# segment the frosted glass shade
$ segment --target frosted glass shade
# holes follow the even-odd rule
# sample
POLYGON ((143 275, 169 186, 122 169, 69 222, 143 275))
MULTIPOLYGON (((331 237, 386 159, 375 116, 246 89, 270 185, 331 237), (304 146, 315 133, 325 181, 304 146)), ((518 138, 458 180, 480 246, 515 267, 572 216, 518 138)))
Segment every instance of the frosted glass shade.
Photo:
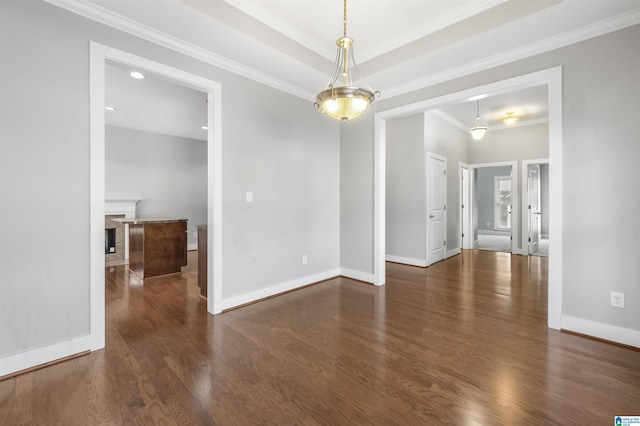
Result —
POLYGON ((374 100, 374 94, 370 91, 366 89, 354 87, 335 87, 323 91, 318 94, 316 100, 316 105, 319 111, 324 113, 335 119, 345 122, 356 118, 363 114, 374 100))

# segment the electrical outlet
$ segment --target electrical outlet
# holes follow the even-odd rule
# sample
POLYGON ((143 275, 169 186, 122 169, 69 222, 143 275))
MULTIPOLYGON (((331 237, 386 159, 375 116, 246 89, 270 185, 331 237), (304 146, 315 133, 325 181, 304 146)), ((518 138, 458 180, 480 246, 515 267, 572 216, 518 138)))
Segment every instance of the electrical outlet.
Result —
POLYGON ((624 308, 624 293, 616 292, 611 291, 610 296, 610 303, 611 307, 624 308))
POLYGON ((308 257, 307 255, 303 255, 302 258, 302 264, 306 265, 308 262, 308 257))
POLYGON ((251 192, 246 192, 246 202, 248 203, 252 203, 253 201, 253 193, 251 192))

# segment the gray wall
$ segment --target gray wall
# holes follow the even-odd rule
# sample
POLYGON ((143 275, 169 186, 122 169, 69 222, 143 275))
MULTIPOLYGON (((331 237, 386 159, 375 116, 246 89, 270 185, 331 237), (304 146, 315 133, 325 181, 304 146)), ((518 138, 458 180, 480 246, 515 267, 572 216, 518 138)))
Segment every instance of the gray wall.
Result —
POLYGON ((460 189, 459 162, 468 163, 468 152, 470 136, 430 112, 424 113, 425 121, 425 146, 426 150, 447 158, 447 227, 446 246, 447 252, 460 247, 460 231, 458 224, 460 214, 459 195, 460 189))
POLYGON ((431 112, 427 112, 387 121, 386 152, 386 254, 418 260, 426 260, 426 152, 432 152, 447 158, 447 231, 446 238, 448 251, 459 248, 458 226, 459 208, 459 162, 468 162, 468 152, 469 136, 431 112))
MULTIPOLYGON (((563 283, 562 314, 634 330, 640 330, 640 288, 637 284, 640 273, 640 248, 637 244, 640 227, 634 213, 640 209, 640 192, 637 187, 640 177, 640 169, 636 165, 640 152, 637 136, 640 132, 640 121, 634 118, 640 87, 637 71, 640 67, 640 50, 636 48, 640 36, 640 24, 566 47, 385 100, 381 99, 376 105, 377 112, 560 65, 563 69, 563 237, 563 283), (626 309, 616 309, 609 306, 609 291, 625 292, 626 309), (625 170, 626 178, 620 180, 620 170, 625 170), (587 261, 592 267, 584 268, 587 261)), ((357 179, 367 176, 371 179, 373 167, 373 113, 359 119, 358 130, 341 131, 341 164, 349 164, 351 169, 341 180, 341 198, 349 200, 349 205, 342 208, 341 258, 343 267, 372 273, 372 249, 373 227, 352 232, 346 226, 359 220, 368 221, 373 219, 373 184, 370 179, 368 186, 358 185, 357 179)), ((470 158, 470 162, 481 162, 476 158, 470 158)))
POLYGON ((89 334, 89 287, 90 276, 89 223, 89 40, 95 41, 217 81, 222 84, 223 220, 223 297, 256 290, 338 268, 340 232, 339 175, 339 124, 316 113, 308 102, 65 11, 41 1, 2 1, 0 13, 0 108, 0 358, 89 334), (254 204, 244 203, 245 191, 254 191, 254 204), (301 255, 309 255, 309 265, 301 265, 301 255), (52 228, 50 217, 58 218, 52 228))
POLYGON ((188 244, 193 245, 198 243, 194 234, 197 224, 207 224, 207 142, 203 141, 112 126, 106 126, 105 139, 105 199, 141 198, 137 205, 137 215, 141 217, 171 217, 188 219, 188 244))
MULTIPOLYGON (((511 176, 511 167, 484 167, 476 169, 477 178, 475 191, 477 211, 477 227, 478 231, 490 231, 494 232, 495 222, 494 182, 494 178, 498 176, 511 176)), ((508 234, 509 230, 504 232, 508 234)))
POLYGON ((387 122, 386 179, 386 254, 395 256, 424 261, 426 257, 426 195, 424 131, 424 114, 412 115, 387 122))

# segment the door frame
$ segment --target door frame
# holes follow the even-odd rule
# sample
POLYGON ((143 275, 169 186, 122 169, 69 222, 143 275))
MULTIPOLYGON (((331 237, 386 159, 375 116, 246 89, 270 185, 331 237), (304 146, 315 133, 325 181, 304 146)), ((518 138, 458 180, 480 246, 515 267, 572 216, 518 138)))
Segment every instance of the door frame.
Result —
MULTIPOLYGON (((524 245, 526 235, 527 240, 530 230, 528 218, 528 205, 529 195, 528 184, 526 185, 523 183, 528 182, 528 171, 529 165, 540 164, 550 164, 549 159, 536 159, 532 160, 522 160, 522 179, 523 185, 522 192, 521 210, 522 230, 522 254, 529 256, 529 248, 527 243, 526 249, 524 245)), ((550 235, 551 233, 551 222, 556 219, 550 215, 549 216, 550 235)), ((549 209, 552 211, 552 200, 551 196, 549 198, 549 209)), ((551 195, 551 184, 549 189, 550 195, 551 195)))
POLYGON ((447 259, 447 246, 446 242, 447 238, 447 207, 448 202, 447 185, 447 177, 446 172, 448 164, 447 157, 440 155, 430 151, 425 152, 425 186, 426 204, 425 218, 426 224, 426 238, 425 242, 426 258, 426 267, 434 263, 435 263, 430 255, 430 226, 427 217, 430 211, 430 191, 429 180, 431 168, 429 164, 429 159, 432 158, 442 161, 444 165, 445 174, 443 180, 444 189, 443 190, 444 203, 443 218, 443 249, 444 251, 442 260, 447 259))
POLYGON ((469 240, 472 236, 472 231, 470 210, 471 206, 471 184, 470 175, 471 171, 470 166, 466 163, 459 162, 459 174, 458 178, 460 183, 458 194, 459 194, 459 201, 458 206, 459 210, 458 219, 458 227, 459 245, 460 249, 473 249, 473 243, 469 244, 469 240), (467 178, 465 182, 464 175, 466 171, 467 178), (466 230, 466 240, 463 236, 466 230), (466 188, 466 197, 464 196, 465 192, 466 188))
POLYGON ((90 275, 90 341, 91 351, 105 347, 105 261, 103 248, 104 242, 105 189, 105 65, 108 60, 126 64, 170 78, 207 93, 208 106, 207 119, 208 128, 207 135, 207 180, 208 230, 207 241, 209 249, 208 266, 208 288, 207 311, 213 314, 222 312, 222 168, 222 120, 221 83, 95 42, 90 42, 89 98, 90 106, 90 275))
POLYGON ((563 280, 562 253, 563 174, 562 129, 562 65, 462 90, 456 92, 424 99, 413 103, 395 107, 376 113, 374 117, 374 179, 373 212, 374 225, 373 234, 373 276, 372 283, 379 286, 384 285, 386 278, 385 253, 385 195, 386 163, 385 158, 386 136, 386 120, 403 117, 437 108, 452 102, 477 100, 488 94, 497 94, 530 87, 544 85, 548 87, 549 121, 549 159, 550 171, 549 175, 550 187, 549 195, 550 203, 550 234, 554 239, 550 242, 548 264, 548 314, 547 323, 550 328, 562 329, 562 294, 563 280))

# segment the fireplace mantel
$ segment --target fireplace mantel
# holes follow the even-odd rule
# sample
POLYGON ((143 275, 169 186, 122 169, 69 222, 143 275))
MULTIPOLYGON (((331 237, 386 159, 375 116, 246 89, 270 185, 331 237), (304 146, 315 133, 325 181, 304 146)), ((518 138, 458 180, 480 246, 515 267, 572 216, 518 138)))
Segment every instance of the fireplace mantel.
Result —
POLYGON ((136 204, 142 199, 106 199, 105 202, 105 215, 122 215, 124 214, 126 218, 136 217, 136 204))

